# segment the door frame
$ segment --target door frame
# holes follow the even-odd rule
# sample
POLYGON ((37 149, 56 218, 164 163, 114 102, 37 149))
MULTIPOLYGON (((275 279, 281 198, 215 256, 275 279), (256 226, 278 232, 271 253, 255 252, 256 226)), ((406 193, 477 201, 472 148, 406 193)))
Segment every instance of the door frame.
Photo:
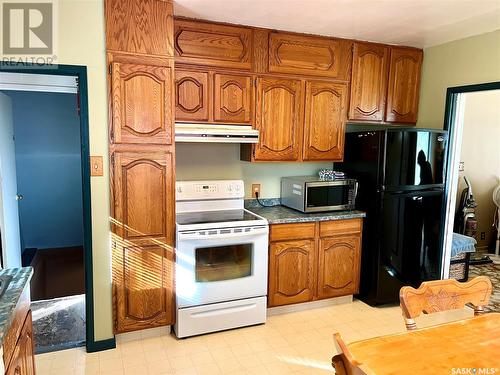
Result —
POLYGON ((461 145, 463 126, 463 113, 465 106, 462 94, 474 92, 497 90, 500 89, 500 81, 452 87, 447 88, 446 96, 444 120, 444 130, 448 131, 449 135, 447 159, 447 163, 446 167, 448 171, 445 184, 445 198, 446 202, 445 211, 445 231, 444 246, 442 260, 443 264, 441 277, 444 279, 449 277, 449 271, 451 255, 451 249, 453 228, 456 204, 456 198, 458 186, 458 170, 456 162, 459 155, 458 147, 461 145))
POLYGON ((84 241, 85 292, 86 334, 86 346, 87 352, 92 352, 109 349, 116 347, 115 337, 105 340, 95 341, 94 326, 94 308, 93 275, 92 232, 91 195, 90 166, 89 132, 88 109, 88 96, 87 67, 78 65, 57 65, 56 67, 46 68, 38 67, 32 64, 27 64, 19 63, 20 68, 14 67, 17 65, 0 66, 0 72, 39 74, 75 76, 78 80, 78 100, 80 111, 81 164, 82 176, 83 223, 84 241))

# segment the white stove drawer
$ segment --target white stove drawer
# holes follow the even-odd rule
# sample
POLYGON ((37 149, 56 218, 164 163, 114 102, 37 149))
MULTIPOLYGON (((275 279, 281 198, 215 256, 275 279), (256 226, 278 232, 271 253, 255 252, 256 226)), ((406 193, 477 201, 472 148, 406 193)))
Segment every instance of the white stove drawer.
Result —
POLYGON ((177 309, 177 317, 174 329, 177 337, 181 338, 229 329, 252 325, 265 323, 266 319, 266 306, 267 296, 259 297, 240 300, 186 308, 181 309, 177 309))

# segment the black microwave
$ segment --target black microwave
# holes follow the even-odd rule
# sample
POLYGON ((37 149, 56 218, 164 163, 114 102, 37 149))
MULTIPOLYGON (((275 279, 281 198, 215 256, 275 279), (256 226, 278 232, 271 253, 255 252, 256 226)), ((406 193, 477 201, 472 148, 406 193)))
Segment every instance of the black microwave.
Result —
POLYGON ((358 182, 353 179, 322 180, 314 176, 300 176, 298 177, 283 177, 281 181, 281 204, 291 208, 305 213, 331 211, 352 210, 355 208, 355 201, 357 193, 358 182))

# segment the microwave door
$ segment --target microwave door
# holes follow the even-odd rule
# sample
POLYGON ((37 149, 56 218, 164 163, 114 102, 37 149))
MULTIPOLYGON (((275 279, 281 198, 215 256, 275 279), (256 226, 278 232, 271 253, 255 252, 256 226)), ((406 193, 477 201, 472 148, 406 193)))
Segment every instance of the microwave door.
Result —
POLYGON ((306 190, 305 201, 306 203, 305 212, 314 212, 349 209, 349 193, 350 185, 337 183, 327 184, 322 183, 316 184, 310 183, 312 184, 306 184, 306 190))

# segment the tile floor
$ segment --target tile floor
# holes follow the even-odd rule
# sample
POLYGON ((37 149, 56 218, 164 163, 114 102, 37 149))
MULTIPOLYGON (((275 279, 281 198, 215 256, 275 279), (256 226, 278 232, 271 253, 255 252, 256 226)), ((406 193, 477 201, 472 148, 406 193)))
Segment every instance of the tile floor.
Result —
MULTIPOLYGON (((85 353, 83 348, 65 350, 36 356, 37 375, 57 375, 80 374, 112 375, 131 374, 142 375, 165 374, 321 374, 334 373, 329 361, 335 352, 332 334, 339 331, 346 341, 351 341, 405 331, 399 306, 383 307, 371 307, 355 299, 352 303, 337 305, 278 315, 269 317, 265 325, 244 328, 180 340, 165 332, 160 335, 143 331, 140 335, 118 336, 116 349, 95 353, 85 353)), ((425 316, 418 320, 419 327, 472 316, 472 310, 467 308, 462 310, 425 316)))

